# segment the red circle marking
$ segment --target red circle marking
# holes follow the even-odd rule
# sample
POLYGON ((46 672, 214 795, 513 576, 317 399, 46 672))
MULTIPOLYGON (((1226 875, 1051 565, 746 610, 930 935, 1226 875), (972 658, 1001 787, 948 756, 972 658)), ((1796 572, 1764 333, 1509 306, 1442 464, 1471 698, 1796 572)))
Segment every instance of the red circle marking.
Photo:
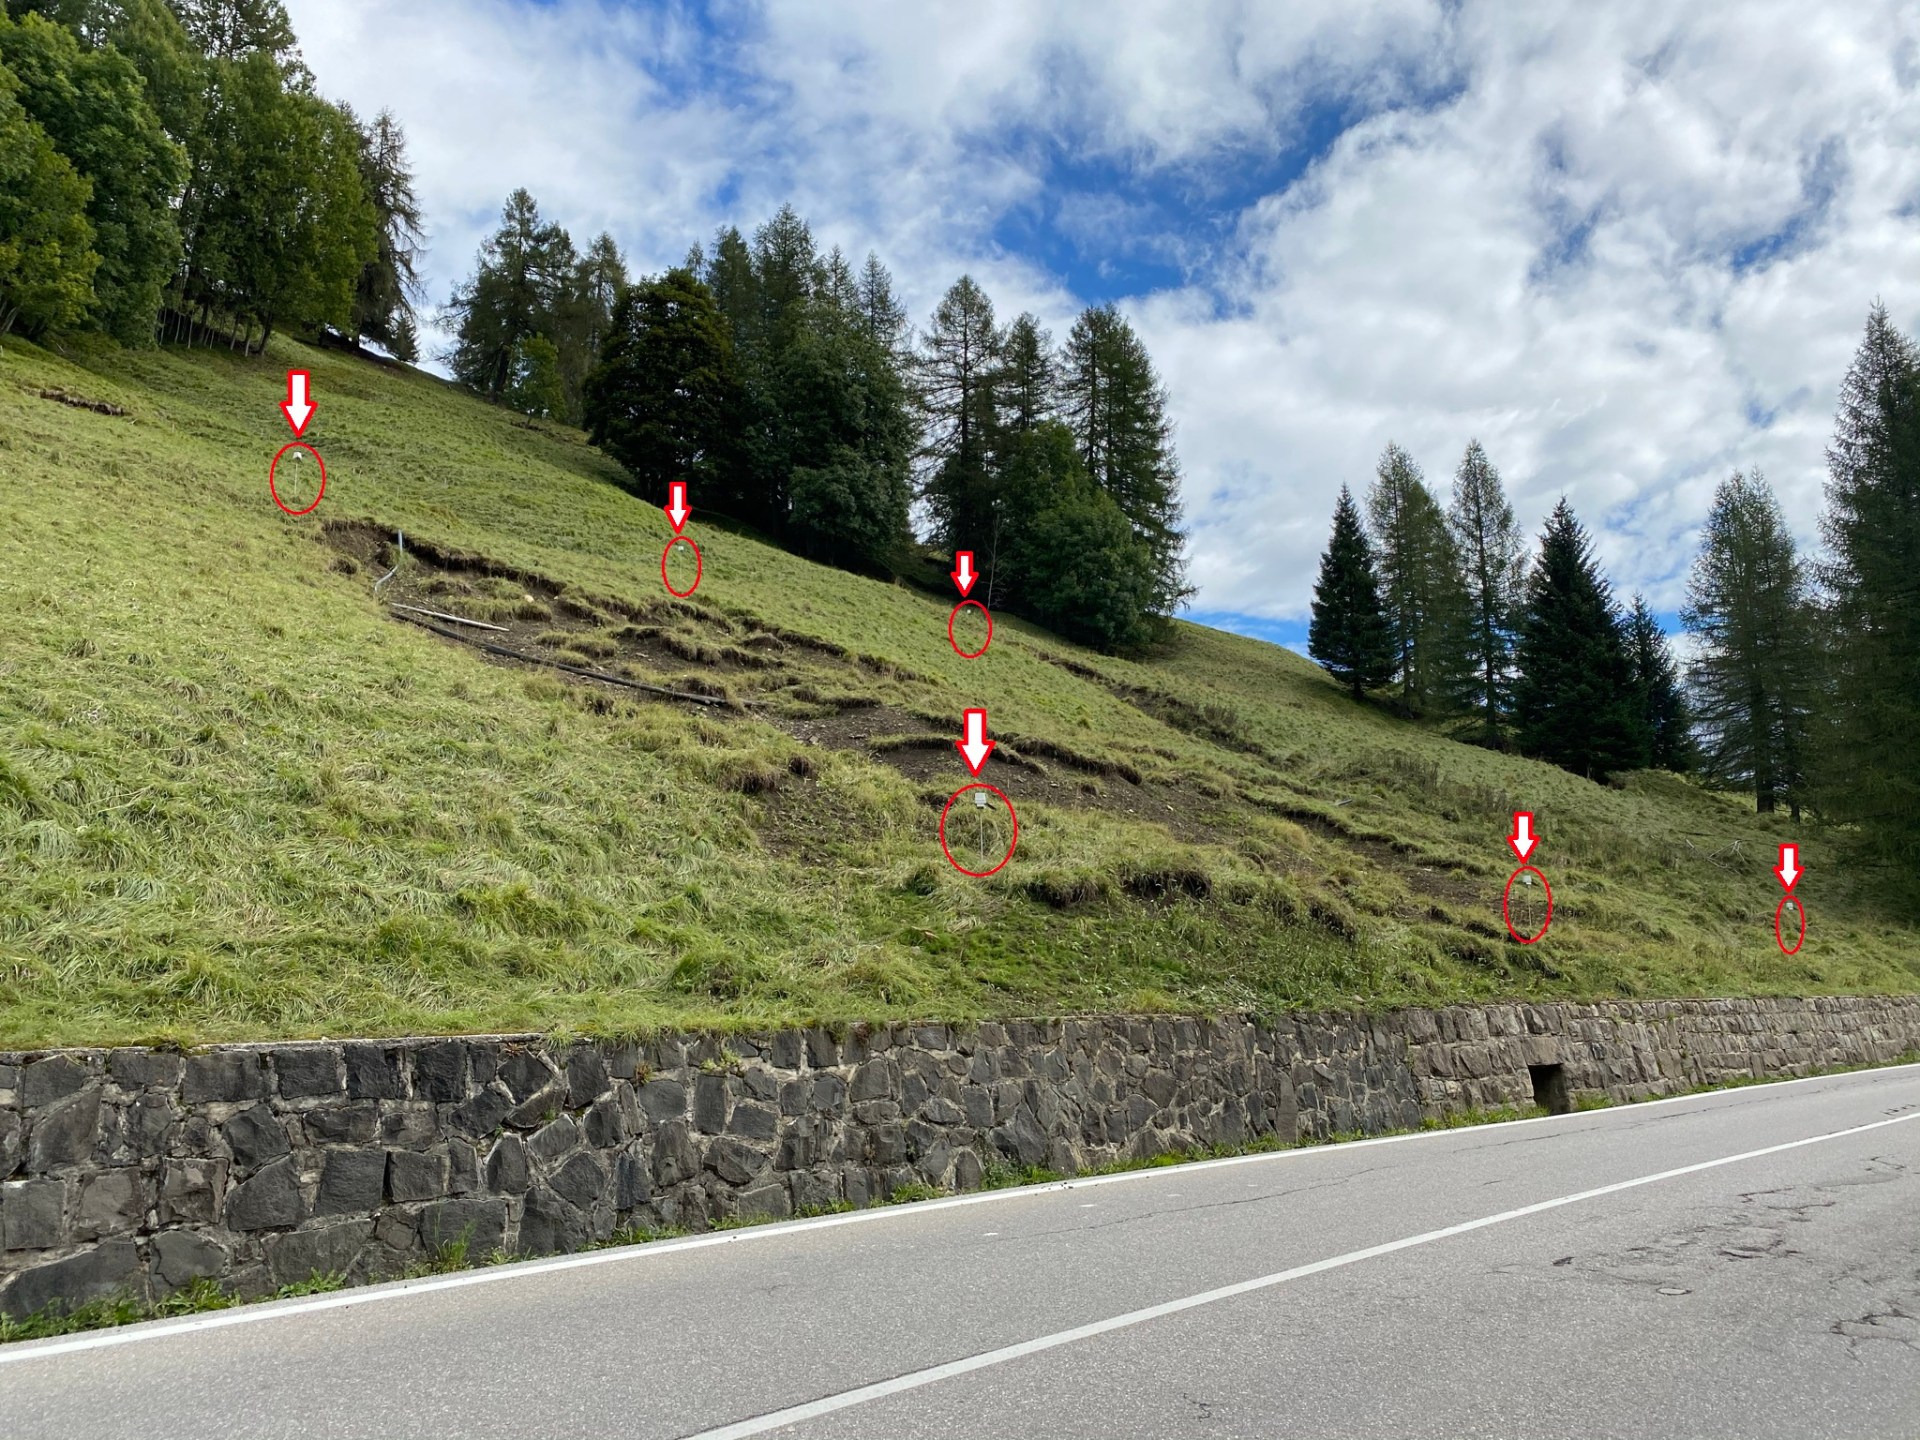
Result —
POLYGON ((682 534, 670 540, 662 553, 660 567, 663 583, 668 592, 678 598, 686 598, 692 595, 700 583, 703 567, 702 556, 697 544, 682 534), (692 584, 687 591, 682 592, 674 589, 667 574, 667 560, 674 546, 683 542, 693 549, 696 562, 696 573, 692 584))
POLYGON ((313 446, 302 441, 294 441, 282 446, 270 462, 269 477, 270 492, 275 503, 282 511, 290 516, 297 517, 309 514, 318 506, 325 492, 326 478, 324 464, 318 452, 313 446), (309 506, 299 510, 292 509, 278 496, 275 475, 279 461, 289 451, 297 448, 304 450, 313 456, 320 471, 320 489, 309 506))
POLYGON ((984 878, 995 874, 1009 862, 1018 842, 1019 826, 1016 812, 1009 797, 995 786, 986 782, 975 782, 961 787, 952 794, 943 809, 939 824, 939 837, 943 852, 951 865, 960 873, 976 878, 984 878), (968 870, 954 859, 946 839, 945 830, 948 814, 960 796, 972 790, 989 790, 1004 803, 1012 823, 1013 833, 1005 856, 990 869, 982 871, 968 870))
POLYGON ((1806 912, 1803 904, 1792 894, 1783 895, 1776 909, 1774 924, 1777 943, 1783 954, 1790 956, 1796 955, 1804 944, 1806 936, 1806 912), (1790 949, 1785 945, 1782 927, 1785 906, 1790 902, 1794 904, 1799 921, 1799 932, 1794 946, 1790 949))
POLYGON ((993 623, 991 615, 987 608, 979 602, 966 599, 955 605, 950 615, 947 629, 950 645, 961 658, 977 658, 985 653, 991 643, 993 631, 993 623), (966 652, 960 649, 954 636, 954 625, 961 610, 970 606, 978 609, 986 620, 987 628, 986 638, 979 650, 974 652, 966 652))
POLYGON ((1553 904, 1552 892, 1544 874, 1536 868, 1529 865, 1522 865, 1510 875, 1503 893, 1503 919, 1510 934, 1518 943, 1529 945, 1535 943, 1544 936, 1551 923, 1553 904), (1529 872, 1539 877, 1539 881, 1546 893, 1547 906, 1546 915, 1538 931, 1530 937, 1523 936, 1514 928, 1510 916, 1510 897, 1512 886, 1520 875, 1529 872))

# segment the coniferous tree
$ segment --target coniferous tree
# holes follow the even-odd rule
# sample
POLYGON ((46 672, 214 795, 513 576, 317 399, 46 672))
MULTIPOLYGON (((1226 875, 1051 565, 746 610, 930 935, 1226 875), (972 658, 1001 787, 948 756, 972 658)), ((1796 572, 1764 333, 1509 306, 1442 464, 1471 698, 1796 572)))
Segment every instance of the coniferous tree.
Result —
POLYGON ((402 313, 394 329, 394 334, 388 346, 393 358, 404 364, 413 365, 419 361, 419 350, 417 326, 414 316, 410 313, 402 313))
POLYGON ((1842 386, 1834 439, 1828 450, 1827 508, 1821 524, 1829 558, 1823 568, 1833 711, 1820 766, 1822 805, 1836 818, 1856 827, 1865 844, 1913 874, 1920 873, 1920 638, 1920 353, 1877 303, 1868 316, 1865 334, 1842 386))
POLYGON ((1055 416, 1057 409, 1057 361, 1051 335, 1031 313, 1022 313, 1008 326, 1004 340, 998 391, 1001 430, 1020 434, 1055 416))
POLYGON ((906 310, 895 297, 891 274, 874 252, 869 252, 860 273, 858 284, 859 307, 868 335, 894 358, 897 366, 904 366, 908 359, 906 310))
POLYGON ((1459 558, 1466 602, 1461 673, 1464 708, 1478 717, 1481 742, 1496 747, 1502 744, 1511 704, 1514 628, 1524 596, 1525 545, 1498 474, 1476 439, 1469 443, 1457 470, 1448 522, 1459 558))
POLYGON ((1690 578, 1681 619, 1698 644, 1690 676, 1700 730, 1703 772, 1710 783, 1752 791, 1758 811, 1770 812, 1784 799, 1798 816, 1803 799, 1809 718, 1814 689, 1807 576, 1777 501, 1761 475, 1735 473, 1718 487, 1690 578))
POLYGON ((1529 579, 1516 648, 1517 677, 1514 689, 1516 739, 1525 753, 1597 780, 1641 762, 1632 666, 1610 588, 1593 555, 1589 537, 1563 498, 1549 517, 1529 579))
POLYGON ((456 380, 492 400, 504 400, 514 380, 516 362, 524 355, 523 342, 536 335, 551 333, 556 311, 573 276, 575 253, 571 240, 560 226, 543 220, 533 197, 524 188, 515 190, 504 205, 500 228, 483 243, 474 276, 455 289, 448 308, 455 325, 455 344, 446 358, 456 380))
POLYGON ((731 336, 709 288, 683 267, 631 286, 616 300, 600 363, 585 382, 585 419, 590 439, 620 462, 632 478, 634 492, 655 505, 667 504, 671 480, 689 481, 697 504, 728 514, 738 506, 738 497, 727 495, 729 437, 738 420, 739 398, 731 336))
POLYGON ((992 458, 997 422, 996 399, 1003 335, 995 323, 992 302, 970 276, 961 276, 941 298, 922 337, 917 372, 918 388, 926 419, 926 451, 932 466, 920 489, 932 517, 936 539, 946 546, 986 552, 993 548, 998 490, 992 458))
POLYGON ((1394 676, 1403 713, 1421 718, 1447 713, 1463 686, 1467 600, 1461 584, 1458 556, 1444 516, 1409 455, 1391 442, 1382 456, 1367 500, 1384 613, 1394 658, 1394 676))
POLYGON ((1329 546, 1322 556, 1313 594, 1308 644, 1309 655, 1359 700, 1368 690, 1386 684, 1393 674, 1393 648, 1380 598, 1380 585, 1372 547, 1350 490, 1343 485, 1336 506, 1329 546))
POLYGON ((1636 594, 1626 620, 1626 642, 1634 685, 1636 742, 1642 754, 1638 764, 1683 774, 1692 767, 1693 753, 1690 713, 1681 688, 1679 671, 1666 636, 1642 595, 1636 594))
POLYGON ((1178 468, 1167 411, 1168 398, 1145 348, 1126 319, 1110 304, 1084 310, 1075 322, 1060 360, 1058 396, 1063 417, 1073 430, 1090 476, 1115 500, 1153 557, 1153 611, 1168 616, 1192 591, 1186 584, 1178 468))
POLYGON ((424 238, 424 219, 407 154, 404 133, 390 110, 383 110, 361 132, 360 171, 375 216, 377 253, 362 269, 356 285, 352 317, 353 338, 367 337, 392 351, 403 322, 411 325, 421 289, 416 266, 424 238))

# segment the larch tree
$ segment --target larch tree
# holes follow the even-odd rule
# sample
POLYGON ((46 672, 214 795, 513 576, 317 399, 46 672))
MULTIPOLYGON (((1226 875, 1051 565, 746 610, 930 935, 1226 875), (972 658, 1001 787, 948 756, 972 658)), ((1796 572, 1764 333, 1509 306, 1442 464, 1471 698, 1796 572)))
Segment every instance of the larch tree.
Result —
POLYGON ((991 300, 970 276, 961 276, 941 298, 921 336, 916 374, 925 420, 925 455, 928 466, 920 488, 939 544, 987 553, 993 548, 998 492, 992 454, 997 424, 996 395, 1003 339, 991 300))
POLYGON ((551 331, 554 315, 572 277, 576 258, 572 241, 562 227, 544 220, 533 197, 522 187, 507 198, 499 228, 483 242, 474 274, 455 289, 447 309, 455 327, 455 342, 446 358, 455 380, 492 400, 504 401, 529 338, 551 331))
POLYGON ((1511 703, 1514 626, 1524 598, 1525 543, 1497 473, 1477 439, 1470 441, 1457 469, 1448 521, 1457 553, 1465 595, 1461 674, 1463 706, 1478 719, 1479 739, 1492 748, 1503 744, 1511 703))
POLYGON ((1819 767, 1822 808, 1853 828, 1870 850, 1891 860, 1910 876, 1920 873, 1920 639, 1920 353, 1877 303, 1841 390, 1835 433, 1827 454, 1829 476, 1822 528, 1828 556, 1819 573, 1825 592, 1832 714, 1819 767))
POLYGON ((1372 546, 1350 490, 1343 485, 1336 506, 1329 544, 1321 559, 1313 591, 1308 642, 1309 655, 1357 699, 1364 699, 1368 690, 1385 685, 1393 675, 1393 647, 1380 597, 1380 584, 1372 546))
POLYGON ((1179 468, 1173 447, 1167 395, 1145 347, 1127 320, 1110 304, 1085 309, 1076 320, 1059 360, 1059 410, 1074 432, 1087 470, 1097 485, 1114 499, 1153 559, 1152 610, 1168 617, 1192 591, 1186 583, 1179 468))
POLYGON ((1759 473, 1736 472, 1718 486, 1688 583, 1682 621, 1697 645, 1689 676, 1699 730, 1702 771, 1709 784, 1751 791, 1758 811, 1769 812, 1784 800, 1797 816, 1803 802, 1810 712, 1815 688, 1809 626, 1809 579, 1774 493, 1759 473))
POLYGON ((360 165, 362 180, 375 215, 377 246, 375 255, 362 269, 355 288, 351 333, 356 340, 365 336, 393 352, 403 323, 412 324, 422 291, 417 265, 425 237, 424 216, 417 194, 403 130, 391 111, 383 109, 361 132, 360 165))
POLYGON ((1467 607, 1456 550, 1444 515, 1408 453, 1390 442, 1381 458, 1367 502, 1371 534, 1379 572, 1382 603, 1394 660, 1393 675, 1401 711, 1412 718, 1448 714, 1462 687, 1463 645, 1467 607))

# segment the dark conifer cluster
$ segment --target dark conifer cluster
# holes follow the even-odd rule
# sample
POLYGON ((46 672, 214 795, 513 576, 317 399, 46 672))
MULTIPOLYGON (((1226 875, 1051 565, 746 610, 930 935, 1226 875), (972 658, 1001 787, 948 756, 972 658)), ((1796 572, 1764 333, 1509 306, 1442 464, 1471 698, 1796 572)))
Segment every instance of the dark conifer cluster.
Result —
POLYGON ((369 124, 317 94, 279 0, 10 0, 0 19, 0 335, 93 325, 130 346, 162 340, 260 347, 279 325, 370 338, 405 360, 417 349, 415 260, 424 234, 401 129, 385 111, 369 124))
POLYGON ((1313 597, 1309 653, 1357 699, 1375 694, 1407 715, 1444 721, 1464 737, 1521 751, 1597 779, 1639 767, 1697 772, 1708 784, 1750 792, 1759 811, 1820 809, 1911 868, 1920 865, 1920 579, 1920 352, 1877 305, 1843 387, 1829 463, 1822 561, 1803 561, 1773 491, 1759 472, 1736 472, 1718 487, 1688 583, 1681 619, 1695 646, 1684 676, 1643 596, 1622 608, 1597 562, 1590 537, 1563 498, 1550 515, 1530 564, 1494 468, 1476 442, 1467 447, 1445 515, 1406 453, 1389 444, 1366 502, 1367 518, 1343 487, 1313 597))

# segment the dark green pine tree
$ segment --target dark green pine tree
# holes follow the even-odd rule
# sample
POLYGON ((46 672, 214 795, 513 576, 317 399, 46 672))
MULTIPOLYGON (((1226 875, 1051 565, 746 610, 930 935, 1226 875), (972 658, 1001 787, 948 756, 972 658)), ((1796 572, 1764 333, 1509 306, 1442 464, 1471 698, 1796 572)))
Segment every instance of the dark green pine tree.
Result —
POLYGON ((1459 557, 1466 604, 1462 658, 1463 708, 1478 718, 1480 742, 1496 749, 1503 744, 1511 697, 1513 628, 1524 598, 1525 545, 1499 476, 1477 440, 1470 441, 1458 467, 1448 521, 1459 557))
POLYGON ((924 409, 927 459, 932 463, 922 484, 922 496, 931 514, 935 539, 945 546, 988 554, 993 550, 999 490, 993 455, 997 426, 996 392, 1004 336, 996 323, 992 301, 970 276, 961 276, 939 301, 921 338, 917 370, 921 403, 924 409))
POLYGON ((503 209, 501 227, 483 243, 474 276, 456 288, 448 308, 455 325, 455 343, 447 358, 454 379, 493 400, 504 401, 527 351, 526 340, 552 331, 555 313, 575 272, 575 252, 571 239, 559 225, 544 221, 532 196, 523 187, 510 195, 503 209))
POLYGON ((1515 722, 1518 747, 1525 753, 1595 780, 1642 764, 1632 664, 1608 584, 1593 555, 1590 539, 1563 497, 1548 519, 1530 578, 1516 646, 1515 722))
POLYGON ((1468 690, 1468 603, 1456 548, 1446 520, 1410 455, 1390 442, 1380 461, 1367 501, 1383 608, 1394 656, 1394 674, 1401 712, 1414 718, 1447 714, 1468 690))
POLYGON ((1350 490, 1343 485, 1335 509, 1331 536, 1314 586, 1308 644, 1309 655, 1359 700, 1367 691, 1385 684, 1393 676, 1394 653, 1382 606, 1374 553, 1350 490))
POLYGON ((1626 640, 1633 673, 1636 702, 1636 723, 1647 766, 1683 774, 1692 768, 1693 750, 1690 716, 1681 685, 1680 674, 1665 633, 1641 595, 1636 593, 1626 624, 1626 640))
POLYGON ((1920 351, 1893 326, 1883 306, 1873 306, 1865 335, 1842 386, 1834 439, 1828 451, 1827 507, 1822 526, 1829 558, 1820 571, 1827 597, 1833 712, 1820 763, 1822 805, 1837 819, 1854 826, 1865 843, 1911 876, 1920 875, 1920 509, 1920 351))

